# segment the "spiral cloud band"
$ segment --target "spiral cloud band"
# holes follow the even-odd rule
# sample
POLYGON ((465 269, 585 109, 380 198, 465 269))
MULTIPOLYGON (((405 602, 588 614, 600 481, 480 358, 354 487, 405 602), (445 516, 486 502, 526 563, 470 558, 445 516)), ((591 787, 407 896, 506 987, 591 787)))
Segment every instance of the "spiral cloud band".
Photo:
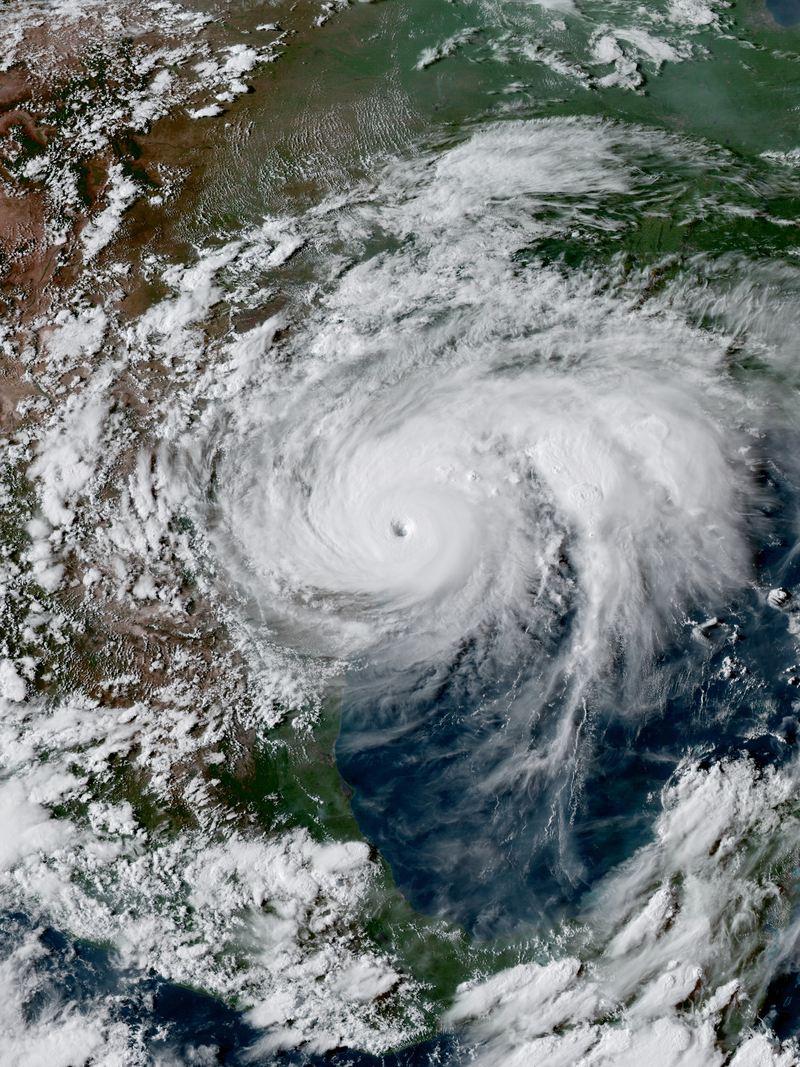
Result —
POLYGON ((751 425, 758 395, 744 396, 725 373, 726 338, 697 328, 691 308, 665 293, 642 303, 640 279, 628 288, 622 266, 568 271, 531 250, 567 228, 587 242, 617 240, 644 208, 656 180, 682 196, 681 174, 714 163, 698 149, 695 157, 667 137, 591 121, 553 120, 487 128, 447 151, 387 170, 382 187, 311 212, 305 238, 322 252, 336 247, 338 268, 318 309, 292 325, 276 352, 254 360, 245 335, 225 392, 188 439, 175 483, 209 540, 221 574, 271 640, 312 662, 331 657, 350 665, 336 761, 357 790, 353 810, 390 861, 400 884, 422 908, 454 916, 486 934, 509 928, 523 915, 547 915, 591 876, 577 820, 599 741, 618 719, 647 724, 681 682, 681 649, 692 626, 715 616, 750 582, 754 539, 760 532, 762 437, 751 425), (378 815, 407 802, 391 791, 411 764, 424 769, 412 795, 429 796, 404 831, 398 821, 388 840, 378 815), (450 843, 424 861, 439 889, 403 871, 398 855, 426 855, 432 826, 450 843), (521 870, 525 888, 493 877, 509 866, 521 870), (460 795, 457 824, 448 824, 446 795, 460 795), (530 886, 556 878, 553 895, 530 886))

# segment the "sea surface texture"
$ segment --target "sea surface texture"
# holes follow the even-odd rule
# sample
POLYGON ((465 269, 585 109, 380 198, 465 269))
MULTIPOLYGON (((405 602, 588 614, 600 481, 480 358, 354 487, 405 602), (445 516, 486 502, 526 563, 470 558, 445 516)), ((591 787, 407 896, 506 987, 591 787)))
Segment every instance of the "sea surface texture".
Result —
POLYGON ((379 1, 7 0, 0 20, 0 1067, 798 1067, 800 1052, 800 2, 792 0, 385 0, 379 1))

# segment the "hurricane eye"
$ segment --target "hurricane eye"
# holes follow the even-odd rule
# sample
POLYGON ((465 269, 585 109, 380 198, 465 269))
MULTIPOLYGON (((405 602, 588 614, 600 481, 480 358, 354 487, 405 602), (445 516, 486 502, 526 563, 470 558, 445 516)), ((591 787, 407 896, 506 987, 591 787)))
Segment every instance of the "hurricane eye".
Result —
POLYGON ((399 520, 396 520, 391 523, 391 530, 394 536, 401 538, 407 537, 411 533, 409 525, 404 522, 399 520))

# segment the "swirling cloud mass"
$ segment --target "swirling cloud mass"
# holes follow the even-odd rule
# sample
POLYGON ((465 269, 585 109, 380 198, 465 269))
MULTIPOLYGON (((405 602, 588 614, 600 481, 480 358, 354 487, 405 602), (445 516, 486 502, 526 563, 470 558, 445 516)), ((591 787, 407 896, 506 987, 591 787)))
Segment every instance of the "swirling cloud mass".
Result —
MULTIPOLYGON (((224 134, 242 174, 222 164, 169 238, 130 223, 138 291, 113 236, 142 189, 119 163, 110 164, 106 202, 80 230, 96 295, 37 319, 35 343, 19 351, 20 380, 37 385, 14 409, 31 422, 5 440, 2 493, 18 538, 0 559, 9 632, 0 661, 1 812, 10 832, 0 848, 2 972, 16 991, 0 1014, 16 1062, 157 1063, 355 1063, 374 1053, 398 1064, 755 1067, 797 1064, 798 808, 797 399, 796 151, 739 151, 653 117, 644 88, 724 40, 720 10, 687 2, 649 13, 584 4, 470 4, 470 25, 450 26, 438 45, 395 34, 382 92, 313 103, 319 73, 292 73, 309 93, 224 134), (156 1008, 169 981, 214 995, 230 1014, 185 1036, 206 1007, 156 1008), (85 968, 44 924, 103 947, 85 968), (72 966, 83 993, 65 1002, 57 976, 72 966), (212 199, 232 188, 242 220, 212 199), (399 55, 424 91, 401 87, 399 55), (538 90, 509 76, 536 68, 538 90), (126 965, 114 978, 108 948, 126 965)), ((241 80, 292 38, 270 21, 245 32, 275 34, 266 48, 211 43, 195 65, 194 102, 186 122, 212 121, 249 89, 241 80)), ((356 31, 412 17, 350 8, 356 31)), ((329 3, 314 24, 336 21, 329 3)))

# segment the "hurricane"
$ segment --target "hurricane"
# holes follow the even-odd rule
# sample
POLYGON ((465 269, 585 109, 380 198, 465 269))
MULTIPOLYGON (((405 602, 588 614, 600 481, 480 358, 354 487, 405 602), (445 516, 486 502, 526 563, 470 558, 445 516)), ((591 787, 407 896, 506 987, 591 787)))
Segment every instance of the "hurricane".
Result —
POLYGON ((799 165, 792 82, 799 55, 793 5, 683 0, 642 8, 626 2, 321 4, 33 3, 24 0, 2 29, 4 113, 0 427, 0 961, 2 1065, 349 1067, 559 1067, 789 1067, 800 1062, 800 707, 799 165))
POLYGON ((394 201, 360 211, 345 224, 380 225, 410 246, 352 268, 326 301, 324 320, 304 328, 292 343, 291 369, 280 369, 246 402, 211 418, 199 482, 214 489, 206 520, 233 572, 278 626, 296 626, 334 655, 365 654, 377 642, 416 659, 439 648, 445 658, 471 633, 496 629, 499 646, 517 630, 546 647, 565 617, 577 616, 571 643, 590 673, 604 658, 599 646, 634 636, 651 641, 691 597, 712 600, 747 578, 747 524, 754 521, 756 489, 744 454, 758 448, 744 428, 742 399, 726 380, 722 351, 678 315, 667 321, 610 298, 607 279, 585 272, 569 279, 554 269, 525 270, 509 263, 522 239, 560 231, 581 215, 572 193, 593 184, 635 199, 634 181, 612 149, 636 133, 587 124, 541 122, 520 130, 489 129, 435 160, 435 177, 413 188, 416 166, 386 177, 394 201), (565 164, 553 151, 554 140, 565 133, 592 146, 565 164), (502 181, 482 164, 500 144, 506 171, 502 181), (608 155, 608 175, 598 175, 595 152, 608 155), (554 209, 565 216, 556 227, 541 218, 554 209))
MULTIPOLYGON (((708 337, 680 292, 642 301, 641 288, 603 269, 570 271, 519 253, 520 241, 539 242, 586 222, 591 197, 616 195, 616 218, 590 221, 596 231, 617 233, 648 198, 658 167, 679 172, 710 164, 704 152, 660 136, 641 142, 641 130, 609 124, 555 120, 484 128, 445 151, 387 168, 380 183, 351 203, 313 211, 314 242, 392 244, 342 271, 324 296, 322 311, 293 327, 280 361, 256 372, 257 384, 206 410, 200 435, 195 427, 173 452, 175 489, 211 543, 219 580, 247 605, 252 624, 281 646, 346 664, 342 726, 336 750, 340 771, 356 789, 353 808, 416 906, 445 914, 481 936, 507 933, 525 922, 561 916, 618 853, 601 856, 587 843, 596 775, 611 758, 603 734, 650 729, 685 685, 687 633, 702 646, 733 603, 756 586, 755 545, 766 536, 763 429, 771 420, 769 395, 745 392, 728 371, 726 337, 708 337)), ((679 737, 687 722, 681 710, 674 729, 679 737)))

